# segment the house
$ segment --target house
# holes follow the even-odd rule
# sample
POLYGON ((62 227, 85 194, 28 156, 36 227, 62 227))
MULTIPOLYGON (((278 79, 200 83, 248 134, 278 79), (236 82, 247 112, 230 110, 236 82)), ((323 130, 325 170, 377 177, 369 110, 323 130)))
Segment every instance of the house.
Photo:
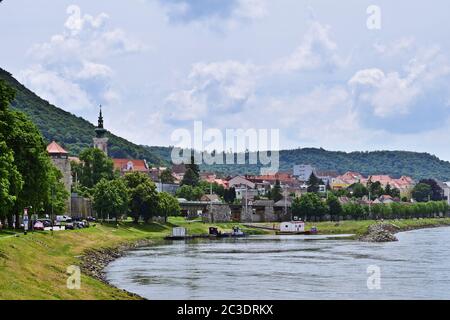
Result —
POLYGON ((447 202, 450 206, 450 182, 445 182, 443 183, 447 186, 444 190, 444 196, 446 197, 447 201, 447 202))
POLYGON ((334 171, 316 171, 315 174, 317 177, 318 178, 323 181, 325 185, 331 185, 333 180, 333 179, 338 177, 338 173, 334 171))
POLYGON ((331 184, 330 184, 332 189, 335 190, 345 189, 351 185, 357 183, 364 183, 365 179, 364 176, 359 173, 349 171, 344 174, 331 179, 331 184))
POLYGON ((256 185, 255 183, 247 179, 246 177, 242 176, 236 176, 234 177, 228 181, 228 184, 229 188, 233 188, 233 187, 237 189, 247 188, 248 189, 255 189, 256 185))
POLYGON ((202 201, 214 203, 220 203, 222 202, 220 198, 217 194, 206 194, 201 197, 200 201, 202 201))
POLYGON ((393 178, 388 175, 372 175, 365 179, 364 180, 364 184, 367 184, 368 181, 375 182, 379 182, 382 186, 384 189, 389 184, 391 188, 395 188, 399 190, 401 196, 408 196, 410 192, 414 186, 414 181, 411 177, 405 176, 399 177, 401 178, 395 179, 393 178))
POLYGON ((148 174, 150 173, 150 170, 146 160, 126 159, 112 159, 114 167, 115 170, 119 171, 121 175, 123 175, 129 172, 140 172, 148 174))

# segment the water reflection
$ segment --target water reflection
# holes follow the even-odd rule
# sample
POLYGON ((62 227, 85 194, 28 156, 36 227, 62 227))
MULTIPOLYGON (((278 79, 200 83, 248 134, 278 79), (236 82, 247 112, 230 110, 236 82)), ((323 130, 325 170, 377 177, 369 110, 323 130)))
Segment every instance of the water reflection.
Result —
POLYGON ((261 236, 243 239, 206 240, 187 243, 181 242, 134 250, 110 265, 107 270, 108 279, 112 284, 150 299, 450 299, 450 228, 436 228, 419 230, 398 234, 399 242, 377 244, 346 240, 327 240, 318 236, 314 241, 305 241, 305 236, 261 236), (367 290, 367 269, 368 265, 378 265, 381 269, 381 290, 367 290))

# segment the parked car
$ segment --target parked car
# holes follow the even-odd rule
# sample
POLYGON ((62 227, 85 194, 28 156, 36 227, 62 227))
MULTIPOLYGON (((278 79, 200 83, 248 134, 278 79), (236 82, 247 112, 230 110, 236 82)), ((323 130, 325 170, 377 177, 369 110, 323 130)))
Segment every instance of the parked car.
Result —
POLYGON ((56 221, 63 222, 70 222, 67 220, 71 220, 71 217, 64 215, 58 215, 60 216, 56 216, 56 221))
POLYGON ((72 222, 68 222, 70 223, 67 223, 64 225, 66 230, 74 230, 75 228, 74 223, 72 222))
POLYGON ((33 230, 38 230, 43 231, 44 229, 44 224, 40 221, 36 221, 33 227, 35 229, 33 230))

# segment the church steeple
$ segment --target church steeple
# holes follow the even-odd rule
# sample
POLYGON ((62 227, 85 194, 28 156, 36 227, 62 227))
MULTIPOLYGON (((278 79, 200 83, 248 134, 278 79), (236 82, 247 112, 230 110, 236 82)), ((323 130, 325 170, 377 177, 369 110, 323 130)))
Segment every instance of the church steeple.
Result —
POLYGON ((102 108, 101 104, 99 108, 100 108, 98 120, 98 125, 95 130, 97 138, 103 138, 105 135, 106 131, 104 128, 103 117, 102 112, 102 108))
POLYGON ((94 147, 103 151, 106 155, 108 154, 107 149, 108 138, 105 135, 107 131, 104 127, 102 111, 102 107, 100 104, 100 108, 97 127, 95 129, 96 137, 93 138, 94 147))

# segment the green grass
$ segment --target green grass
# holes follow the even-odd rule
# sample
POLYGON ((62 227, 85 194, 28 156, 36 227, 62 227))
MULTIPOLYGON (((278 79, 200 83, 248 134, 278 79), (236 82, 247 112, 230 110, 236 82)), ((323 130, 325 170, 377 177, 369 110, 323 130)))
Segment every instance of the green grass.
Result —
MULTIPOLYGON (((309 230, 313 226, 317 227, 319 234, 354 234, 358 236, 365 234, 369 226, 378 222, 371 220, 363 220, 361 221, 348 220, 338 222, 307 222, 304 229, 309 230)), ((438 219, 430 218, 425 219, 384 220, 385 223, 392 223, 399 227, 402 230, 416 229, 425 227, 429 227, 437 225, 450 225, 450 218, 442 218, 438 219)))
MULTIPOLYGON (((208 233, 208 227, 215 224, 205 224, 200 222, 187 222, 182 218, 171 218, 168 224, 162 224, 154 223, 137 225, 131 222, 119 223, 118 227, 114 224, 98 224, 88 229, 54 232, 52 236, 51 232, 29 232, 26 236, 20 233, 18 237, 7 237, 12 234, 3 230, 0 234, 0 299, 132 299, 135 298, 122 291, 109 286, 98 280, 82 274, 81 290, 69 290, 66 286, 67 275, 66 270, 69 265, 79 265, 79 257, 86 249, 97 248, 114 247, 126 242, 148 239, 157 242, 170 233, 172 227, 176 225, 186 227, 190 234, 201 233, 208 233)), ((216 224, 222 231, 229 231, 233 226, 241 224, 231 223, 227 224, 216 224)), ((246 230, 252 233, 261 233, 262 231, 246 230)))
MULTIPOLYGON (((67 275, 66 270, 69 265, 78 265, 80 261, 79 257, 88 249, 96 248, 115 247, 123 243, 145 239, 149 239, 157 243, 166 235, 170 234, 172 226, 185 226, 190 234, 207 233, 210 226, 217 226, 223 231, 229 231, 234 226, 239 226, 246 232, 253 234, 262 234, 268 232, 260 229, 249 229, 238 223, 226 223, 212 224, 186 221, 182 218, 171 218, 168 224, 162 224, 154 223, 145 225, 141 224, 137 225, 130 222, 123 222, 118 225, 112 224, 98 224, 94 227, 80 230, 55 232, 38 232, 25 235, 21 234, 17 237, 10 237, 11 233, 3 231, 0 234, 0 299, 135 299, 137 298, 86 275, 82 275, 81 290, 69 290, 66 286, 67 275)), ((307 229, 315 224, 321 234, 364 234, 374 221, 343 221, 338 224, 329 222, 307 223, 307 229)), ((403 230, 438 225, 450 224, 450 218, 444 219, 398 220, 391 221, 403 230)))

